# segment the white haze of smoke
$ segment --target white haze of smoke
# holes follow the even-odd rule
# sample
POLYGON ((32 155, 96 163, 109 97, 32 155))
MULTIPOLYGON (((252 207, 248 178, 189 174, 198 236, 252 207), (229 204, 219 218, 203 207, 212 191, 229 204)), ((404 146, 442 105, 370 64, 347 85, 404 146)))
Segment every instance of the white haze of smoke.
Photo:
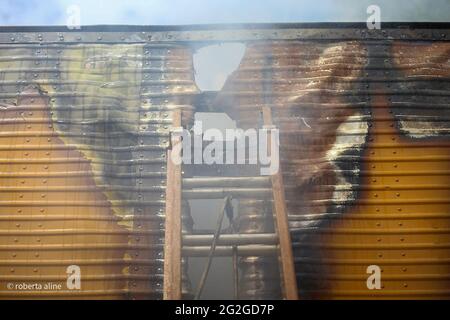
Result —
POLYGON ((249 0, 245 1, 237 0, 210 0, 206 1, 196 0, 137 0, 133 1, 111 0, 50 0, 46 1, 32 0, 0 0, 0 25, 64 25, 66 20, 66 8, 77 3, 81 8, 82 14, 82 24, 131 24, 140 25, 165 24, 241 23, 264 22, 268 23, 283 22, 327 22, 358 21, 363 22, 367 20, 366 8, 372 4, 380 5, 382 22, 391 21, 450 21, 450 1, 446 0, 347 0, 324 0, 320 1, 312 0, 249 0))

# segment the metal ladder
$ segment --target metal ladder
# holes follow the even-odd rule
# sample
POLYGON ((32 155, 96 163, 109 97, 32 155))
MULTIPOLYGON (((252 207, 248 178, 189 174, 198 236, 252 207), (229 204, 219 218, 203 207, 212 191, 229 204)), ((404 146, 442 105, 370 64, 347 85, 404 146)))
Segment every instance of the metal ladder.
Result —
MULTIPOLYGON (((235 265, 237 255, 273 255, 278 253, 281 273, 283 298, 289 300, 298 300, 297 282, 295 273, 293 255, 288 223, 283 180, 281 169, 276 173, 270 176, 248 177, 218 177, 182 178, 182 172, 181 165, 176 165, 171 160, 172 147, 182 142, 178 135, 171 135, 171 146, 167 152, 167 174, 164 261, 164 299, 171 300, 178 300, 182 298, 181 281, 182 283, 181 268, 182 256, 208 256, 208 262, 202 277, 196 297, 199 298, 210 267, 212 256, 233 256, 235 265), (275 233, 251 234, 220 234, 220 229, 225 212, 230 209, 230 202, 232 197, 238 197, 243 191, 247 194, 252 193, 256 196, 265 197, 272 195, 275 220, 275 233), (224 199, 215 233, 206 235, 182 235, 181 228, 181 198, 188 199, 224 199)), ((268 130, 274 129, 270 107, 263 106, 263 113, 264 126, 268 130)), ((181 130, 181 111, 175 111, 173 119, 173 130, 181 130)), ((271 142, 269 134, 269 147, 271 142)), ((234 281, 237 282, 237 274, 234 281)))

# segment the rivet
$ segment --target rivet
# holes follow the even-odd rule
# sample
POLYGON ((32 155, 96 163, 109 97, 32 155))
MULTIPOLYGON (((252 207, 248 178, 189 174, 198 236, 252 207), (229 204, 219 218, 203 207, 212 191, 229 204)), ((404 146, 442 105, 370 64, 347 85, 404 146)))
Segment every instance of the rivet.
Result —
POLYGON ((399 197, 400 197, 400 193, 396 193, 396 196, 399 197))
POLYGON ((16 226, 18 229, 20 226, 20 224, 17 223, 16 226))

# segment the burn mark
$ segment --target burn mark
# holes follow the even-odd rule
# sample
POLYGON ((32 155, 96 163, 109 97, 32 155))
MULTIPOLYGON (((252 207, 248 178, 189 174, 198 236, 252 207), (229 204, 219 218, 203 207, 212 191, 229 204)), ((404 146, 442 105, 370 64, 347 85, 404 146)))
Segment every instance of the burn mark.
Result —
POLYGON ((395 41, 389 51, 386 59, 392 60, 392 70, 390 91, 390 98, 392 110, 402 133, 409 137, 417 139, 450 136, 450 107, 448 103, 450 92, 450 43, 444 42, 419 42, 395 41))
MULTIPOLYGON (((216 100, 216 104, 220 106, 244 128, 257 127, 261 125, 260 109, 263 104, 271 106, 275 124, 280 130, 280 156, 285 179, 286 197, 293 245, 310 240, 310 230, 326 227, 328 219, 341 214, 357 199, 357 186, 360 180, 361 157, 368 133, 368 120, 367 97, 365 92, 366 84, 361 75, 367 62, 365 48, 356 42, 331 42, 327 43, 291 42, 274 41, 249 45, 239 68, 228 80, 216 100)), ((319 274, 318 270, 303 264, 296 264, 296 273, 313 272, 319 274)), ((305 279, 299 279, 303 289, 320 286, 321 281, 311 282, 305 279)), ((304 250, 301 256, 319 257, 321 252, 304 250)), ((265 273, 262 265, 259 272, 265 273)))

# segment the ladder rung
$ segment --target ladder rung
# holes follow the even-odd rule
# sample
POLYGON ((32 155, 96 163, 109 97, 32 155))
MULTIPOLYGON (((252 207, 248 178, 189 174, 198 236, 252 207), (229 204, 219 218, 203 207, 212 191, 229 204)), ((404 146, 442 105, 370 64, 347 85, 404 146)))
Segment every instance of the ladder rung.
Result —
MULTIPOLYGON (((242 246, 237 246, 237 256, 271 256, 279 254, 277 245, 244 245, 242 246)), ((210 251, 210 247, 206 246, 184 246, 182 249, 182 255, 186 257, 205 257, 209 255, 210 251)), ((233 246, 217 246, 214 251, 214 256, 232 256, 233 252, 233 246)))
MULTIPOLYGON (((256 245, 260 244, 269 245, 274 245, 278 244, 278 236, 274 233, 261 233, 259 234, 224 234, 220 235, 217 241, 218 245, 226 245, 230 246, 235 245, 256 245)), ((182 240, 184 246, 206 246, 210 247, 212 243, 213 238, 214 234, 205 234, 203 235, 184 235, 182 240)))
POLYGON ((207 177, 191 178, 187 178, 183 179, 183 188, 186 189, 196 188, 215 187, 245 187, 243 188, 252 187, 270 187, 270 177, 260 176, 262 177, 207 177))
POLYGON ((269 188, 203 188, 195 189, 183 190, 183 197, 186 199, 221 199, 227 196, 231 196, 234 198, 241 198, 262 199, 266 199, 271 198, 272 194, 272 190, 269 188))

